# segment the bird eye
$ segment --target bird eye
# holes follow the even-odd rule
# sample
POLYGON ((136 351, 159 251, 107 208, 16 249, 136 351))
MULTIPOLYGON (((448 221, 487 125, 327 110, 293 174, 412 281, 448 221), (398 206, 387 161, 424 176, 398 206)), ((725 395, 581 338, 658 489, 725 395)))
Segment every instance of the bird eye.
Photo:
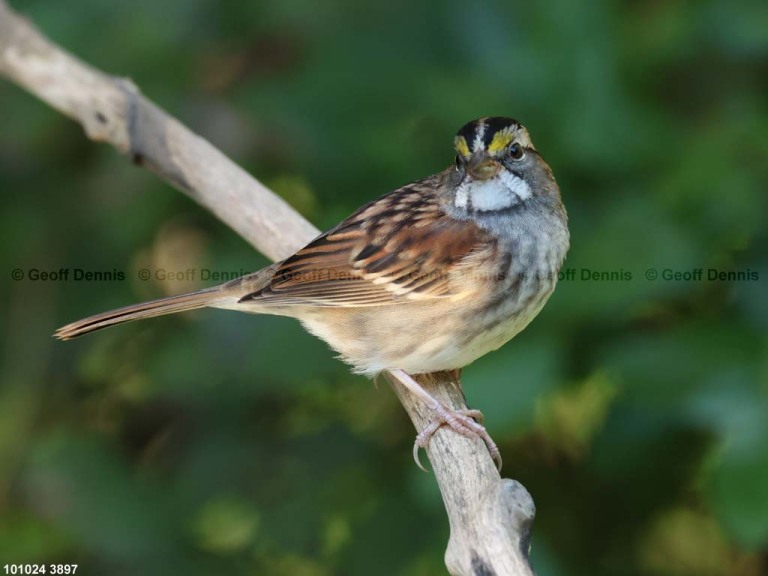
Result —
POLYGON ((522 145, 515 143, 510 146, 509 150, 509 154, 512 159, 517 160, 522 159, 524 155, 524 151, 522 145))
POLYGON ((457 169, 460 169, 462 167, 463 163, 461 156, 458 153, 455 157, 455 165, 457 169))

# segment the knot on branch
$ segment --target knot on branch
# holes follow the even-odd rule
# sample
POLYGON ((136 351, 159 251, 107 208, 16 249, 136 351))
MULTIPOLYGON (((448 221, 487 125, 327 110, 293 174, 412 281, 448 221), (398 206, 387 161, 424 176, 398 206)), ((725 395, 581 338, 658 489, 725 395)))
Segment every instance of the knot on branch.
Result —
POLYGON ((501 516, 500 520, 504 525, 510 538, 516 541, 521 554, 527 559, 530 551, 530 542, 531 532, 535 515, 535 504, 530 494, 519 481, 502 478, 495 505, 501 516))
POLYGON ((533 499, 525 488, 516 480, 498 479, 488 485, 479 496, 477 507, 457 525, 452 523, 452 530, 445 556, 446 563, 452 575, 493 576, 534 576, 529 560, 530 540, 535 511, 533 499))

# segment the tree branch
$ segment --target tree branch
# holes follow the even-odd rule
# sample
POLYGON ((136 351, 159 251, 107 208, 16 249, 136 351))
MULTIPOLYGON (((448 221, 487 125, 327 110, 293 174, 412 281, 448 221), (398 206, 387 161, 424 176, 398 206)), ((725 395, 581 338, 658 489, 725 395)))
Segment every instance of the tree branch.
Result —
MULTIPOLYGON (((109 76, 85 64, 45 38, 35 27, 10 9, 4 0, 0 0, 0 73, 82 125, 91 140, 107 142, 139 164, 145 166, 201 204, 273 261, 289 256, 317 235, 319 231, 267 188, 205 141, 143 96, 130 80, 109 76)), ((443 428, 435 434, 427 451, 447 509, 451 532, 445 559, 451 575, 533 575, 528 559, 530 531, 535 509, 529 493, 517 481, 501 479, 481 439, 470 440, 443 428)), ((438 400, 455 409, 467 408, 460 384, 445 373, 418 378, 438 400)), ((418 431, 429 425, 432 415, 404 387, 392 385, 418 431)))

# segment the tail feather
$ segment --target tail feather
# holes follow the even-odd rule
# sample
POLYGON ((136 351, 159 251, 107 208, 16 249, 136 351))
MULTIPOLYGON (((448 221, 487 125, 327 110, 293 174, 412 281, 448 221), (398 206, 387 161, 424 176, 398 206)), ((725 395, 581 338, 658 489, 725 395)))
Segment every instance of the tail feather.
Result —
POLYGON ((202 308, 216 303, 221 300, 222 292, 219 286, 196 292, 164 298, 120 308, 94 315, 69 324, 60 328, 54 333, 54 337, 63 340, 68 340, 110 326, 126 322, 184 311, 202 308))

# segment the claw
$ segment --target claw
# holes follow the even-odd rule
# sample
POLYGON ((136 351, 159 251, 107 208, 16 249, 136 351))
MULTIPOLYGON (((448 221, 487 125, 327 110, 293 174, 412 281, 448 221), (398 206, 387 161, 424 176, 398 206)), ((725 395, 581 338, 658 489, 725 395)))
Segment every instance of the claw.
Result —
POLYGON ((419 448, 426 448, 435 432, 444 425, 448 425, 454 431, 468 438, 479 438, 483 440, 499 471, 501 471, 502 463, 500 452, 497 446, 481 423, 484 421, 484 417, 480 411, 468 409, 452 411, 441 405, 434 418, 427 427, 418 434, 414 442, 413 451, 414 461, 421 470, 427 471, 421 463, 419 457, 419 448))
POLYGON ((418 443, 414 442, 413 449, 413 457, 416 464, 423 472, 428 473, 428 471, 422 464, 419 457, 419 451, 420 447, 418 443))
MULTIPOLYGON (((435 416, 428 426, 417 435, 414 443, 413 452, 414 461, 421 470, 426 471, 419 458, 419 448, 426 448, 431 438, 438 429, 444 425, 449 426, 453 431, 471 439, 479 438, 483 440, 499 471, 501 470, 502 462, 499 450, 483 425, 484 417, 480 411, 468 409, 452 410, 448 408, 431 395, 411 376, 400 369, 391 369, 386 373, 425 402, 426 406, 435 412, 435 416)), ((461 371, 456 371, 456 379, 461 371)))
POLYGON ((419 456, 419 449, 424 448, 425 449, 434 433, 445 423, 441 421, 436 417, 429 425, 416 436, 413 447, 413 453, 414 459, 418 467, 425 472, 429 471, 421 464, 419 456))
POLYGON ((460 411, 465 415, 470 417, 477 421, 477 423, 483 426, 485 421, 484 414, 480 410, 472 409, 468 409, 460 411))

